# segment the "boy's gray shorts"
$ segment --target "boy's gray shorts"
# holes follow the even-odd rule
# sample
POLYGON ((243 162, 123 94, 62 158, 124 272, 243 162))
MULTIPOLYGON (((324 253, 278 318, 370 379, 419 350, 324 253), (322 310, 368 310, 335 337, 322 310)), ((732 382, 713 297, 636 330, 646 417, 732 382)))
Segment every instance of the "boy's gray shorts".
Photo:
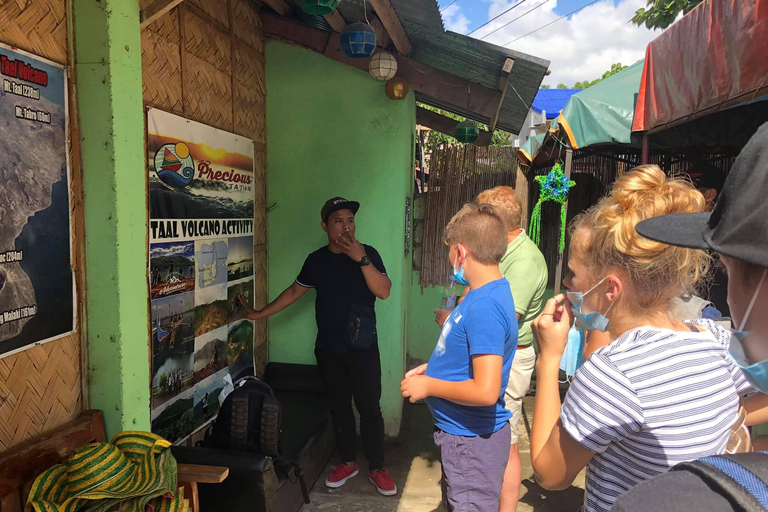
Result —
POLYGON ((452 435, 438 429, 434 432, 434 440, 441 453, 442 467, 442 487, 444 508, 449 512, 480 512, 497 511, 506 467, 510 450, 510 427, 507 422, 504 427, 492 434, 472 437, 452 435))

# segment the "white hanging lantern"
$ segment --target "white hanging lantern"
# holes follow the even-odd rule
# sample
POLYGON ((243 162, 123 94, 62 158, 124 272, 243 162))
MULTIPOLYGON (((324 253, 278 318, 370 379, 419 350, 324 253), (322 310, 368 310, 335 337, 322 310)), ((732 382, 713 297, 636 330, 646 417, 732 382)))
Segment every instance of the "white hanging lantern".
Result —
POLYGON ((396 74, 398 67, 397 59, 390 53, 384 51, 380 51, 372 56, 369 62, 369 72, 375 79, 385 81, 392 79, 396 74))

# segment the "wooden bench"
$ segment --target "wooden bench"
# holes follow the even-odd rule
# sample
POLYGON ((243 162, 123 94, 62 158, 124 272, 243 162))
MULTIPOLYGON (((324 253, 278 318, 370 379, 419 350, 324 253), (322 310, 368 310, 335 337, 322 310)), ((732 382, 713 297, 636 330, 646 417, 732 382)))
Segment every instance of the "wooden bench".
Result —
MULTIPOLYGON (((106 441, 103 417, 101 411, 86 411, 78 419, 51 432, 30 440, 0 455, 0 512, 22 512, 30 489, 36 477, 51 467, 64 462, 79 448, 89 443, 106 441)), ((197 483, 220 483, 225 480, 229 472, 228 468, 213 466, 202 466, 190 464, 178 464, 178 485, 184 488, 184 497, 189 500, 190 512, 199 512, 197 483)))

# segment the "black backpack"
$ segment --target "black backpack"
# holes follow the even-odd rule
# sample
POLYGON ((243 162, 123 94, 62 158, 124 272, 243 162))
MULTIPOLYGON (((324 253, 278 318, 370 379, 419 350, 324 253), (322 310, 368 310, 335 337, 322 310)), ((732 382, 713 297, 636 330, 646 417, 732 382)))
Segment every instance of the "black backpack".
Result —
POLYGON ((734 510, 745 512, 768 511, 768 452, 756 452, 731 455, 708 456, 692 462, 679 464, 671 470, 676 471, 685 471, 695 474, 702 480, 714 491, 726 498, 731 504, 734 510))
POLYGON ((277 467, 281 467, 288 476, 299 480, 305 502, 310 503, 307 489, 301 468, 297 463, 284 458, 280 452, 280 441, 282 414, 281 407, 271 387, 266 383, 254 376, 246 376, 234 383, 234 389, 225 399, 214 422, 205 434, 203 446, 207 448, 242 451, 246 451, 270 457, 277 467))

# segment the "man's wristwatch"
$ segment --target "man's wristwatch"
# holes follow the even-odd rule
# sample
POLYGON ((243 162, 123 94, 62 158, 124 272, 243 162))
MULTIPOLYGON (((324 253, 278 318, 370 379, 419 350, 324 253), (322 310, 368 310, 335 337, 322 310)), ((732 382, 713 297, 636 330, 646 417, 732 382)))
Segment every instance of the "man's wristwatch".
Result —
POLYGON ((367 255, 363 257, 358 264, 361 267, 371 264, 371 260, 367 255))

